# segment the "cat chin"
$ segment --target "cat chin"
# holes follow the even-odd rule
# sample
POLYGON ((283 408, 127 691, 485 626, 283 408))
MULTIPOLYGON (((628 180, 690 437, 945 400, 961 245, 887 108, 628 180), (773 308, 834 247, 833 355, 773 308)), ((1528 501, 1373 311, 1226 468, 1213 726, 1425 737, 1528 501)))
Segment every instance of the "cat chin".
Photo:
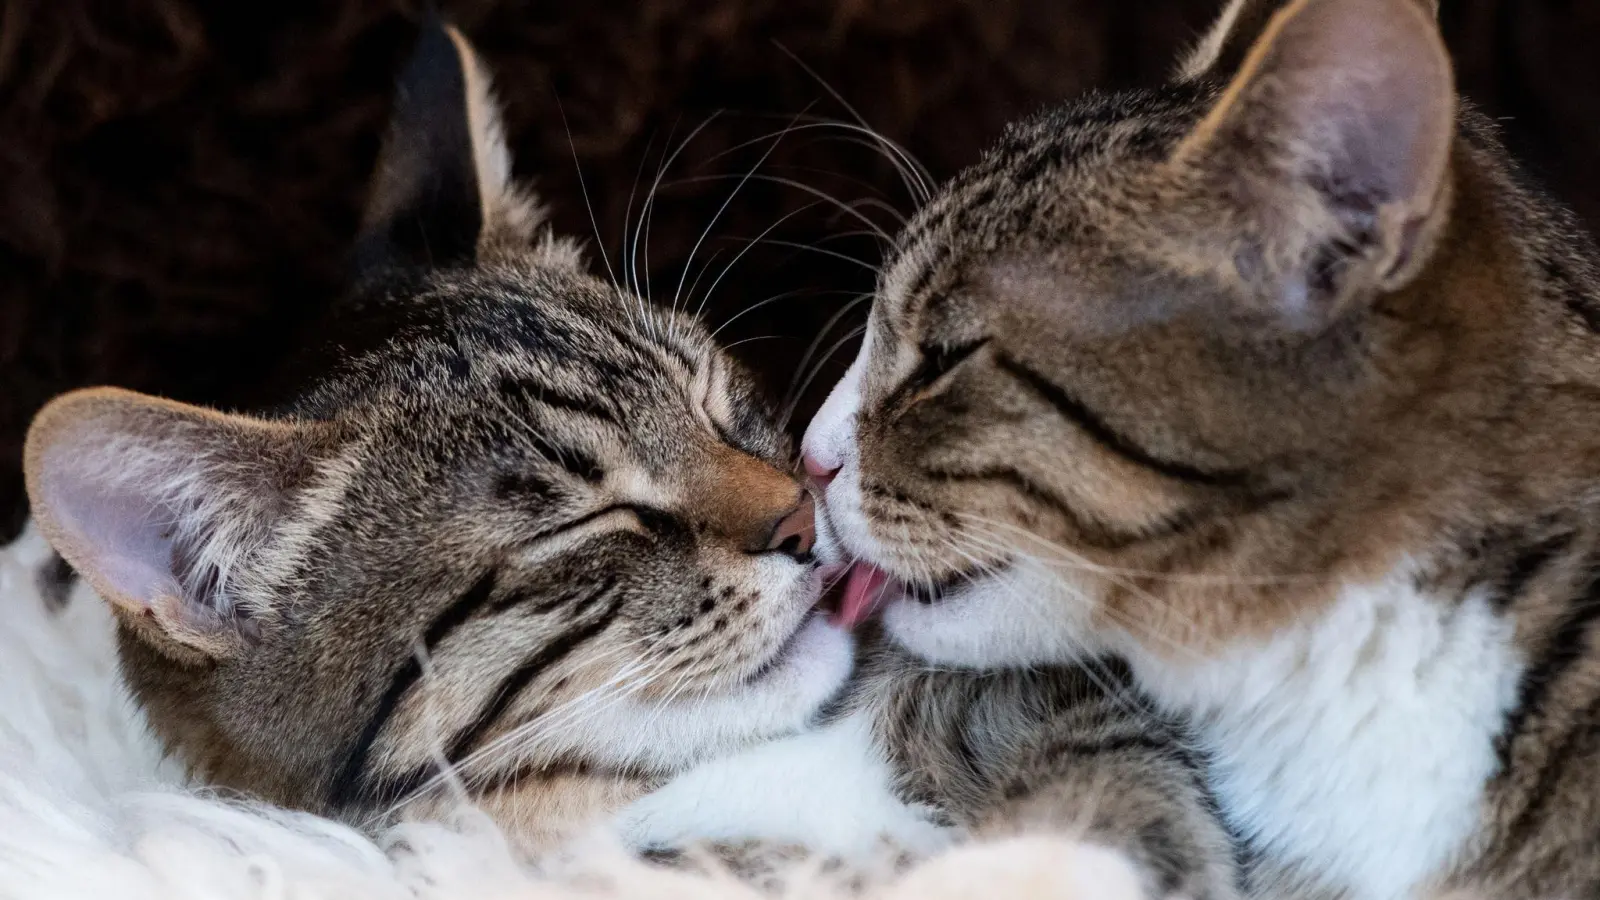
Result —
POLYGON ((1093 629, 1093 588, 1064 579, 1061 572, 1031 560, 1019 560, 1000 572, 973 579, 930 605, 903 596, 887 601, 880 612, 885 632, 893 642, 931 663, 964 668, 1005 667, 1070 663, 1105 651, 1105 638, 1093 629))

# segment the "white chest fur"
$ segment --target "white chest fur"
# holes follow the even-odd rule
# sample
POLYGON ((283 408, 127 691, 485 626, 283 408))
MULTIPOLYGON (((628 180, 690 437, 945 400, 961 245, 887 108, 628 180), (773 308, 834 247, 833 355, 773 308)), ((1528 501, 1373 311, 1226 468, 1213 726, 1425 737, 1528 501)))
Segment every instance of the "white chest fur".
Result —
POLYGON ((1216 765, 1217 791, 1228 817, 1267 853, 1327 887, 1345 891, 1358 900, 1387 900, 1406 896, 1449 863, 1477 827, 1482 788, 1496 766, 1493 739, 1514 699, 1520 668, 1511 644, 1511 624, 1496 615, 1482 595, 1448 603, 1418 593, 1407 573, 1398 573, 1379 584, 1345 588, 1334 607, 1317 621, 1200 663, 1180 664, 1137 658, 1134 665, 1150 690, 1166 704, 1195 716, 1216 765))

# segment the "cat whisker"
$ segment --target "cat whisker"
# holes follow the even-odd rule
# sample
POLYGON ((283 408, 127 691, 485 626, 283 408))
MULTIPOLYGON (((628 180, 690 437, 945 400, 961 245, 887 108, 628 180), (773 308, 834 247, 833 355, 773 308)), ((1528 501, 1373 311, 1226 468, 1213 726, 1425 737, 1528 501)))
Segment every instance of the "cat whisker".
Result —
POLYGON ((557 106, 567 138, 581 194, 594 234, 597 246, 602 258, 610 283, 621 292, 623 288, 618 284, 615 272, 607 255, 594 209, 583 175, 569 120, 564 109, 564 105, 557 95, 556 100, 557 106))
MULTIPOLYGON (((1199 656, 1196 650, 1173 639, 1156 623, 1134 620, 1114 608, 1102 606, 1098 610, 1123 627, 1162 642, 1179 652, 1193 656, 1199 656)), ((1186 626, 1193 628, 1198 624, 1180 612, 1174 604, 1146 590, 1124 577, 1102 571, 1096 573, 1132 594, 1148 601, 1166 615, 1178 616, 1186 626)), ((966 538, 990 549, 1003 551, 1038 564, 1045 568, 1052 568, 1049 562, 1025 553, 1003 539, 992 536, 986 541, 976 533, 968 532, 966 538)))
POLYGON ((901 176, 907 187, 919 204, 925 203, 932 193, 934 180, 929 172, 901 145, 868 126, 863 116, 828 82, 784 45, 777 43, 778 48, 815 81, 857 121, 855 125, 841 122, 835 123, 840 127, 856 130, 877 143, 901 176))
POLYGON ((743 344, 762 340, 779 339, 784 336, 779 335, 762 335, 745 338, 728 344, 721 349, 726 351, 743 344))
MULTIPOLYGON (((1066 645, 1067 656, 1104 694, 1128 713, 1136 716, 1145 714, 1132 686, 1115 684, 1121 680, 1095 667, 1105 664, 1100 654, 1091 652, 1088 647, 1074 641, 1066 645)), ((986 575, 1013 599, 1026 600, 1021 587, 1015 582, 1015 574, 1008 569, 996 570, 993 564, 970 554, 954 540, 946 539, 945 543, 952 552, 967 560, 970 565, 986 575)), ((1027 610, 1037 615, 1050 615, 1035 604, 1024 602, 1014 607, 1027 610)), ((1045 628, 1052 623, 1040 623, 1045 628)))
POLYGON ((795 388, 780 417, 779 428, 786 429, 801 399, 824 365, 844 345, 865 333, 866 325, 864 324, 852 329, 835 342, 817 361, 810 373, 795 388))
MULTIPOLYGON (((512 755, 527 756, 563 737, 571 729, 584 721, 583 713, 592 714, 597 711, 587 707, 597 698, 605 701, 602 711, 649 685, 658 673, 649 673, 641 681, 630 684, 624 683, 646 667, 638 661, 625 666, 600 685, 566 701, 524 722, 453 764, 445 758, 436 775, 391 809, 391 813, 413 798, 433 789, 449 777, 469 782, 479 770, 496 768, 512 755)), ((631 645, 623 645, 585 662, 583 668, 589 668, 632 649, 631 645)))
MULTIPOLYGON (((827 320, 807 348, 796 367, 796 377, 792 381, 783 399, 782 407, 786 409, 798 400, 792 400, 793 393, 801 378, 801 373, 806 372, 816 350, 829 335, 835 327, 860 305, 871 300, 874 294, 868 293, 858 295, 846 303, 827 320)), ((779 427, 788 427, 786 417, 779 427)))
POLYGON ((674 292, 674 310, 681 298, 685 280, 696 256, 707 237, 738 194, 777 148, 789 131, 785 129, 773 138, 771 144, 762 154, 755 163, 741 178, 702 230, 684 261, 679 282, 674 292))
MULTIPOLYGON (((644 250, 647 274, 649 255, 648 245, 649 237, 649 222, 653 220, 654 203, 662 184, 662 179, 671 166, 694 139, 720 115, 719 111, 711 114, 689 133, 663 161, 659 167, 656 176, 646 199, 644 209, 635 230, 634 246, 637 250, 640 241, 638 231, 642 227, 644 231, 644 250)), ((675 295, 673 307, 676 311, 677 303, 675 295)), ((684 273, 687 273, 688 263, 686 259, 684 273)), ((683 286, 680 279, 679 290, 683 286)), ((637 284, 638 277, 636 272, 635 279, 637 284)), ((647 300, 649 295, 647 288, 647 300)))
POLYGON ((857 206, 873 208, 874 204, 882 205, 883 201, 872 198, 865 198, 851 202, 844 201, 821 189, 798 180, 776 175, 759 175, 752 172, 742 176, 720 175, 697 176, 683 179, 675 183, 688 184, 726 180, 735 177, 740 177, 740 184, 750 180, 767 182, 786 186, 810 195, 830 204, 844 214, 856 220, 886 245, 892 245, 893 240, 889 233, 863 213, 857 206))
MULTIPOLYGON (((774 230, 793 217, 817 205, 814 201, 785 214, 766 228, 755 238, 749 241, 724 267, 702 296, 696 311, 696 316, 703 314, 705 305, 723 279, 750 250, 759 244, 774 230)), ((676 297, 674 303, 676 309, 676 297)))
POLYGON ((726 328, 743 316, 771 304, 802 295, 817 296, 852 295, 856 292, 843 290, 814 290, 802 288, 783 292, 751 304, 738 311, 725 320, 711 332, 710 337, 713 341, 726 328))
POLYGON ((813 253, 841 260, 864 269, 871 273, 876 274, 879 269, 876 265, 841 252, 829 250, 819 246, 790 241, 775 239, 766 239, 765 243, 775 246, 791 248, 813 253))
MULTIPOLYGON (((1094 562, 1061 545, 1049 541, 1017 525, 958 512, 957 517, 979 525, 1000 528, 1058 554, 1052 561, 1090 572, 1151 579, 1226 585, 1251 585, 1300 584, 1331 580, 1330 576, 1307 573, 1257 576, 1170 572, 1163 572, 1108 566, 1094 562)), ((1047 560, 1037 557, 1042 562, 1047 560)))

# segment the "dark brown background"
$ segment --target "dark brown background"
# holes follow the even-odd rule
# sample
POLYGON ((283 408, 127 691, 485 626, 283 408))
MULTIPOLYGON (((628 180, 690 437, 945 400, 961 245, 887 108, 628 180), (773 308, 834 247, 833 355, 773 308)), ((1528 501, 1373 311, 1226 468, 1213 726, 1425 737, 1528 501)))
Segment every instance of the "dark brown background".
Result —
MULTIPOLYGON (((112 383, 220 405, 243 401, 252 381, 298 340, 301 323, 334 293, 385 113, 392 74, 409 46, 418 9, 400 0, 0 0, 0 537, 21 524, 20 443, 29 416, 50 395, 77 384, 112 383)), ((940 178, 972 159, 1006 119, 1089 88, 1155 80, 1209 20, 1220 0, 585 0, 519 3, 479 0, 443 4, 495 68, 520 173, 535 178, 563 230, 588 236, 618 265, 626 220, 635 221, 665 151, 719 110, 669 168, 638 267, 659 303, 673 294, 690 248, 738 182, 786 125, 849 115, 783 48, 814 69, 876 128, 900 141, 940 178), (586 214, 579 172, 598 226, 586 214)), ((1466 91, 1504 119, 1513 147, 1593 224, 1600 223, 1600 110, 1600 3, 1593 0, 1444 0, 1444 23, 1466 91)), ((714 325, 755 301, 788 293, 722 332, 782 396, 820 324, 852 294, 869 289, 878 247, 857 220, 794 186, 752 179, 730 200, 695 262, 712 261, 693 301, 752 237, 797 210, 729 272, 706 305, 714 325)), ((874 199, 902 212, 912 205, 891 167, 841 129, 807 128, 785 135, 758 171, 852 202, 874 199)), ((877 205, 858 207, 873 223, 892 228, 892 216, 877 205)), ((837 368, 824 371, 800 406, 802 416, 837 368)))

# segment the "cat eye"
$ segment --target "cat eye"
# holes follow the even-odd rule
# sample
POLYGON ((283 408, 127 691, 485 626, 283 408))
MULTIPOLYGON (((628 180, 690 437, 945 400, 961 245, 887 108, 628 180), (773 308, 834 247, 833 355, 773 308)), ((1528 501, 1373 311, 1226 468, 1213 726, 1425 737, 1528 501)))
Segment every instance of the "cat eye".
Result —
POLYGON ((952 372, 990 342, 990 338, 984 337, 976 340, 949 345, 925 344, 918 345, 921 358, 917 366, 902 384, 896 393, 902 397, 911 398, 910 402, 915 402, 940 379, 952 372))

